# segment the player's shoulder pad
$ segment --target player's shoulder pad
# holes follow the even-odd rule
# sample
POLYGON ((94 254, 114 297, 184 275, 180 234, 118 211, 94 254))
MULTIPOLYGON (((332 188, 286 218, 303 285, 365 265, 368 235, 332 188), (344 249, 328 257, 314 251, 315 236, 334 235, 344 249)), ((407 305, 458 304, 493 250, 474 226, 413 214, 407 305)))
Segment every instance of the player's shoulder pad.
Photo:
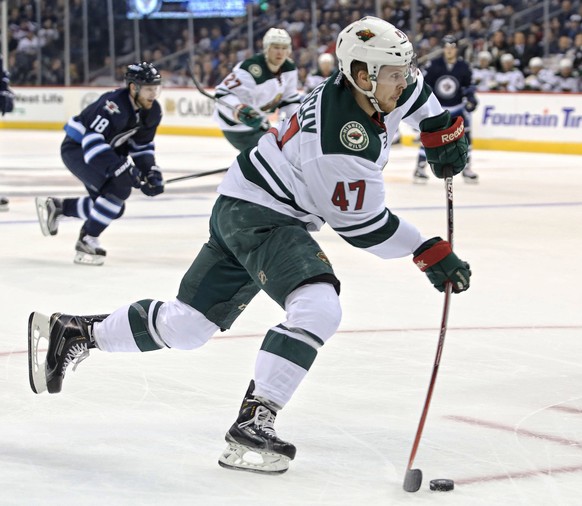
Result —
MULTIPOLYGON (((377 160, 383 147, 379 134, 383 132, 382 128, 374 123, 370 117, 358 106, 351 91, 345 83, 345 79, 340 71, 336 71, 329 79, 306 98, 301 108, 305 119, 309 115, 309 102, 315 99, 314 94, 320 94, 321 108, 321 129, 320 136, 323 155, 335 154, 359 157, 373 161, 377 160)), ((303 130, 308 121, 304 119, 302 123, 303 130)))
POLYGON ((272 74, 268 68, 264 55, 259 53, 247 59, 242 62, 241 63, 239 68, 249 73, 252 77, 255 80, 256 84, 260 84, 272 78, 272 74))
POLYGON ((288 58, 287 58, 281 67, 281 72, 288 72, 293 71, 297 69, 297 67, 294 61, 288 58))

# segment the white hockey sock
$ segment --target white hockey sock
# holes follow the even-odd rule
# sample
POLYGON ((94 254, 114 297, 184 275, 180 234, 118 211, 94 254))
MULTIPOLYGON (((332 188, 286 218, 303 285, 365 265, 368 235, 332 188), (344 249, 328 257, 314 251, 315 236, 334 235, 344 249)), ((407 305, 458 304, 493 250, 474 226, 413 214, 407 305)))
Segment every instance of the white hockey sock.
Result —
POLYGON ((325 283, 304 285, 293 292, 286 298, 287 321, 270 329, 263 342, 255 363, 255 389, 253 394, 270 400, 282 407, 288 402, 308 371, 315 359, 319 348, 336 332, 341 320, 341 309, 338 296, 332 285, 325 283))

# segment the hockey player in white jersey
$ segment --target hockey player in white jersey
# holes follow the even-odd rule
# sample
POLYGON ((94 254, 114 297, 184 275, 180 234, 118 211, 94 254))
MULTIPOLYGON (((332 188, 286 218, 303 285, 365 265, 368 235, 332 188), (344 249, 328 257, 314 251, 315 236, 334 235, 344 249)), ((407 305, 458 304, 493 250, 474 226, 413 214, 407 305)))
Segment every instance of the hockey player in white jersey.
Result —
POLYGON ((267 115, 278 110, 282 116, 290 116, 300 104, 300 96, 298 92, 298 72, 296 66, 289 58, 291 50, 291 38, 285 30, 271 27, 266 33, 263 39, 263 52, 237 64, 229 75, 217 86, 215 96, 217 98, 214 117, 226 138, 233 146, 241 151, 247 148, 256 146, 259 139, 270 126, 267 115))
POLYGON ((438 237, 426 238, 415 226, 386 208, 383 169, 388 161, 392 136, 402 120, 420 129, 431 167, 438 178, 463 171, 468 157, 461 116, 452 124, 449 111, 444 111, 412 63, 414 49, 404 33, 379 18, 366 17, 347 26, 339 35, 336 49, 340 70, 314 90, 280 130, 272 129, 261 138, 257 147, 241 152, 224 177, 210 220, 210 237, 183 278, 176 299, 167 302, 145 299, 119 308, 110 315, 76 316, 55 313, 49 318, 33 312, 29 320, 30 380, 33 391, 59 393, 67 366, 85 357, 92 347, 109 352, 158 350, 163 348, 192 349, 202 346, 220 329, 228 329, 261 289, 286 311, 286 320, 268 329, 256 359, 254 377, 247 390, 236 420, 226 434, 227 448, 218 460, 222 467, 265 473, 284 473, 297 452, 294 445, 279 438, 273 426, 278 412, 288 403, 313 364, 320 349, 335 333, 341 321, 340 283, 328 258, 311 235, 327 222, 347 243, 385 259, 409 256, 437 289, 443 292, 448 282, 456 293, 469 289, 471 272, 468 264, 457 257, 448 242, 438 237), (40 335, 50 340, 44 361, 38 343, 40 335))

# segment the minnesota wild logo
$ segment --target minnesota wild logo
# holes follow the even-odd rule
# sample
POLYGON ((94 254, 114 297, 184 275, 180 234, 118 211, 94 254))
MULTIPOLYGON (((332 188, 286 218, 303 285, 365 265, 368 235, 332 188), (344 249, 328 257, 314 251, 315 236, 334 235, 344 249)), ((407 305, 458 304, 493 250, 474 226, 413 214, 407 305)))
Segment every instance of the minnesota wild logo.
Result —
POLYGON ((364 29, 357 32, 356 31, 356 35, 361 41, 366 42, 372 38, 376 35, 368 29, 364 29))
POLYGON ((340 132, 340 142, 347 148, 354 151, 361 151, 367 148, 369 144, 369 137, 364 127, 359 122, 352 121, 343 126, 340 132))

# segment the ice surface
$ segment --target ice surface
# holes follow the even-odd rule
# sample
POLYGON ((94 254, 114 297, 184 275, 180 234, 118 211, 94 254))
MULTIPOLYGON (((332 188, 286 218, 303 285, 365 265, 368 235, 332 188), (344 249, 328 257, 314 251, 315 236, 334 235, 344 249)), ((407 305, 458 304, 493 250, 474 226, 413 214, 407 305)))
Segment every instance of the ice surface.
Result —
MULTIPOLYGON (((231 328, 197 351, 166 350, 148 354, 108 354, 96 351, 73 372, 69 370, 61 395, 34 395, 27 384, 26 331, 29 312, 102 313, 143 298, 169 299, 175 296, 180 279, 205 240, 219 175, 169 185, 162 196, 152 199, 137 193, 128 200, 126 214, 101 236, 109 255, 103 268, 73 265, 74 246, 81 222, 64 220, 56 237, 42 237, 35 213, 35 195, 82 195, 83 188, 63 166, 59 158, 60 133, 1 130, 0 135, 0 193, 10 197, 10 211, 0 215, 0 505, 346 505, 579 505, 582 476, 582 261, 582 156, 475 151, 474 166, 482 181, 475 187, 455 178, 455 245, 458 255, 470 262, 474 274, 470 291, 453 297, 447 337, 431 408, 415 462, 425 475, 421 490, 414 495, 402 491, 402 482, 432 369, 444 299, 408 259, 384 261, 351 247, 326 227, 316 235, 341 280, 344 318, 339 331, 322 349, 305 382, 277 419, 278 434, 297 445, 297 457, 284 476, 263 476, 221 469, 216 462, 253 370, 255 354, 267 329, 283 320, 283 311, 261 294, 231 328), (455 479, 454 492, 430 492, 430 479, 455 479)), ((446 234, 444 185, 433 177, 425 187, 411 184, 416 150, 397 146, 385 171, 388 205, 394 212, 416 224, 428 236, 446 234)), ((223 138, 157 137, 157 159, 167 178, 228 166, 236 153, 223 138)))

